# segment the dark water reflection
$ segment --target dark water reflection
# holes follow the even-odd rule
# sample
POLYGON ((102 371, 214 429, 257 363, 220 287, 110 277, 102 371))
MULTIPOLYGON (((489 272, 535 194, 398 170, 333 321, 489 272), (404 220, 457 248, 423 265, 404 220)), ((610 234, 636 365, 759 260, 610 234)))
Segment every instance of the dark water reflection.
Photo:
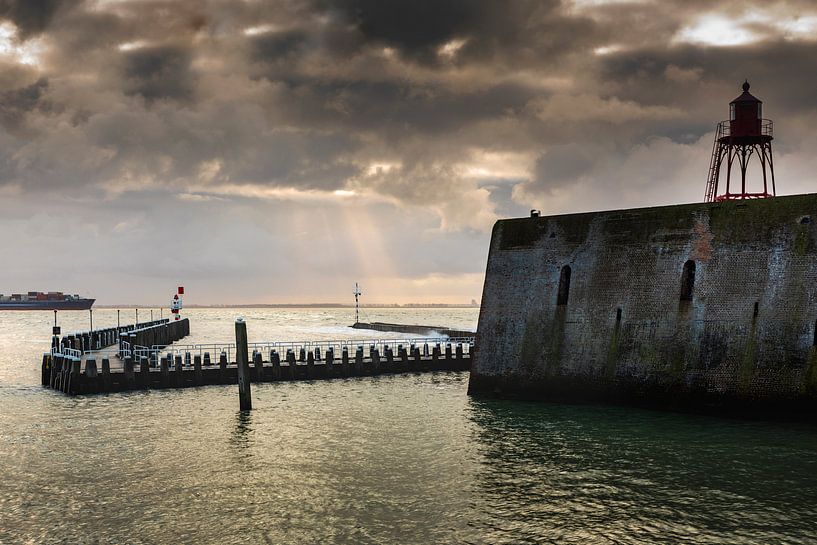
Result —
POLYGON ((814 428, 768 423, 747 422, 615 408, 560 406, 475 400, 470 418, 477 424, 475 439, 481 459, 476 477, 475 525, 485 542, 496 543, 746 543, 817 542, 817 508, 817 435, 814 428))
POLYGON ((0 388, 0 543, 382 543, 386 544, 465 543, 817 543, 817 430, 804 426, 727 420, 617 408, 559 406, 469 399, 466 395, 467 374, 435 374, 289 384, 267 384, 254 387, 252 413, 239 413, 236 387, 69 398, 36 388, 0 388))

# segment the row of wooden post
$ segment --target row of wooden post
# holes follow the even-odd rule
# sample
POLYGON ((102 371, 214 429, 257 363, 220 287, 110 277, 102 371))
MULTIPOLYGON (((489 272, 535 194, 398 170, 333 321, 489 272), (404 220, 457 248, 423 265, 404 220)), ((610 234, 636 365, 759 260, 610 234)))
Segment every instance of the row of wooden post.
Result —
MULTIPOLYGON (((377 348, 370 346, 368 357, 364 357, 363 347, 359 346, 352 352, 344 348, 337 359, 332 349, 320 354, 302 349, 297 353, 290 349, 283 355, 272 349, 267 363, 259 351, 247 355, 246 366, 240 355, 235 358, 243 363, 239 366, 230 365, 225 351, 220 354, 216 363, 208 352, 201 354, 169 354, 159 357, 155 352, 149 357, 125 357, 122 361, 122 370, 111 370, 111 362, 107 357, 100 361, 87 357, 83 370, 81 359, 59 354, 44 354, 42 366, 42 385, 74 395, 133 390, 145 388, 178 388, 210 384, 237 384, 239 370, 243 368, 244 384, 247 390, 251 382, 326 379, 392 373, 443 370, 467 370, 470 366, 470 353, 465 353, 462 344, 455 347, 399 346, 396 351, 390 347, 381 355, 377 348)), ((251 394, 248 405, 252 406, 251 394)))

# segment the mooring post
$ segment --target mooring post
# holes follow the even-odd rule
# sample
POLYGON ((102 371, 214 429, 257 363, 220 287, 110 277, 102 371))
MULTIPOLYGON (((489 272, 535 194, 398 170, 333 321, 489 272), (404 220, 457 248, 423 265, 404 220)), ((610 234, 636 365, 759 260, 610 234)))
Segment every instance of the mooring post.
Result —
POLYGON ((280 356, 278 352, 273 348, 270 353, 270 360, 272 367, 272 376, 273 380, 281 380, 281 373, 280 356))
POLYGON ((226 378, 228 361, 228 357, 226 351, 221 351, 219 358, 219 372, 220 380, 224 381, 226 378))
POLYGON ((262 382, 264 378, 263 356, 261 352, 255 351, 253 353, 253 363, 254 379, 258 382, 262 382))
POLYGON ((174 355, 175 375, 175 379, 177 387, 182 387, 184 383, 183 364, 183 359, 181 355, 174 355))
POLYGON ((59 373, 62 367, 64 356, 60 353, 56 353, 53 359, 51 369, 49 376, 49 387, 53 389, 57 389, 59 373))
POLYGON ((196 354, 193 359, 194 363, 194 376, 196 385, 203 385, 202 358, 200 354, 196 354))
POLYGON ((236 361, 238 369, 238 382, 239 390, 240 410, 244 411, 253 409, 252 408, 249 362, 249 356, 246 324, 242 318, 238 317, 235 322, 236 344, 236 361))
POLYGON ((386 371, 391 373, 394 369, 394 355, 393 348, 387 345, 384 350, 386 359, 386 371))
POLYGON ((315 378, 315 373, 314 368, 315 364, 314 353, 310 350, 307 354, 307 376, 310 380, 315 378))
POLYGON ((140 356, 139 360, 140 364, 139 380, 140 384, 140 387, 145 389, 149 388, 150 384, 149 362, 148 357, 144 356, 140 356))
POLYGON ((61 390, 65 393, 69 393, 70 377, 71 372, 73 365, 73 363, 76 358, 71 356, 72 357, 68 357, 64 363, 63 370, 63 375, 61 385, 61 390))
POLYGON ((342 349, 341 359, 342 363, 342 373, 344 377, 349 377, 349 354, 347 346, 343 346, 342 349))
POLYGON ((80 372, 81 372, 81 358, 72 358, 68 384, 65 392, 70 395, 75 395, 82 392, 80 372))
POLYGON ((112 382, 111 378, 110 363, 109 358, 103 358, 101 363, 102 379, 102 391, 106 392, 110 391, 112 382))
POLYGON ((51 363, 51 353, 44 353, 43 356, 41 372, 41 382, 43 386, 48 386, 49 382, 51 363))
POLYGON ((133 360, 131 356, 126 356, 124 362, 124 376, 126 385, 128 390, 134 389, 134 383, 135 379, 134 372, 134 364, 133 360))
POLYGON ((332 346, 326 348, 325 355, 325 369, 326 377, 330 378, 334 376, 333 370, 334 354, 334 350, 332 346))
POLYGON ((293 380, 296 379, 296 367, 295 354, 291 349, 287 349, 286 358, 287 362, 289 366, 288 370, 289 372, 289 378, 293 380))
POLYGON ((354 374, 357 376, 362 376, 364 373, 363 354, 364 354, 362 345, 358 345, 355 353, 354 374))
POLYGON ((99 386, 99 381, 96 359, 90 358, 85 361, 84 376, 84 393, 97 393, 100 391, 99 386))
POLYGON ((170 357, 162 357, 160 364, 160 388, 170 388, 170 357))
POLYGON ((96 378, 98 374, 96 362, 97 361, 93 358, 86 359, 84 373, 87 378, 96 378))

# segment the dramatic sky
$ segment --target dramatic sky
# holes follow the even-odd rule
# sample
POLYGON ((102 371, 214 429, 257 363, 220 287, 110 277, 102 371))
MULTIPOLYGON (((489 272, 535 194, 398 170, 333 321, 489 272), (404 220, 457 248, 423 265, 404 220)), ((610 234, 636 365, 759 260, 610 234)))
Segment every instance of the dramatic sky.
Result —
POLYGON ((96 297, 100 303, 164 303, 178 283, 187 286, 189 303, 350 301, 354 281, 364 284, 364 300, 375 302, 479 300, 491 227, 497 218, 525 215, 534 207, 545 214, 702 201, 715 123, 724 118, 745 77, 775 123, 775 157, 780 195, 817 190, 817 4, 812 0, 657 0, 653 1, 553 0, 0 0, 0 291, 65 290, 96 297))

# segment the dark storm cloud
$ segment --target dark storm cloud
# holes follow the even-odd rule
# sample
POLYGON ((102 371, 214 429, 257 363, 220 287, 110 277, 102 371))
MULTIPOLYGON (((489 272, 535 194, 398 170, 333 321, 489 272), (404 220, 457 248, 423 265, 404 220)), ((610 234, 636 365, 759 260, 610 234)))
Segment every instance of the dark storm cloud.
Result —
POLYGON ((12 130, 18 129, 28 114, 37 110, 45 111, 49 105, 43 101, 44 92, 48 87, 48 82, 46 78, 41 78, 33 84, 0 92, 0 124, 8 130, 12 130))
POLYGON ((445 63, 439 54, 439 49, 455 40, 462 40, 461 62, 501 58, 514 64, 528 61, 550 63, 579 44, 591 43, 598 38, 596 25, 588 17, 568 16, 559 10, 560 2, 552 0, 497 2, 485 0, 448 0, 437 2, 420 2, 409 0, 386 2, 375 0, 341 0, 337 1, 320 1, 315 4, 327 12, 354 26, 367 41, 395 47, 405 57, 419 62, 441 66, 445 63))
POLYGON ((190 51, 186 48, 166 46, 139 49, 125 54, 124 67, 124 92, 129 95, 138 94, 148 100, 167 99, 188 100, 192 99, 195 88, 194 76, 190 69, 191 55, 190 51))
POLYGON ((260 36, 253 40, 253 58, 258 61, 264 63, 274 63, 278 61, 283 57, 288 57, 296 54, 305 49, 309 41, 309 34, 303 30, 292 30, 274 33, 267 33, 260 36))
MULTIPOLYGON (((416 205, 424 194, 452 201, 436 210, 451 215, 458 197, 488 224, 497 200, 508 194, 507 185, 493 198, 483 180, 506 177, 494 154, 510 154, 518 164, 508 165, 521 203, 566 187, 577 177, 604 189, 603 175, 594 165, 621 168, 656 138, 691 150, 719 119, 745 76, 783 123, 815 108, 815 42, 785 30, 779 23, 813 14, 809 2, 610 2, 446 0, 437 2, 357 0, 281 0, 277 2, 158 0, 0 2, 0 13, 19 29, 13 48, 36 42, 39 62, 0 83, 4 99, 0 118, 5 128, 1 184, 73 192, 82 185, 116 191, 142 183, 186 190, 191 186, 252 184, 306 190, 352 187, 416 205), (680 38, 717 8, 737 20, 746 12, 768 10, 740 24, 759 37, 746 44, 717 47, 680 38)), ((451 226, 467 213, 440 219, 451 226)))
POLYGON ((58 11, 67 9, 80 3, 80 0, 0 0, 0 17, 11 21, 17 28, 20 34, 24 38, 37 34, 46 30, 58 11))
POLYGON ((752 92, 764 99, 772 101, 779 112, 791 113, 817 108, 814 92, 817 87, 817 70, 806 69, 817 56, 817 45, 814 41, 798 42, 776 40, 739 47, 705 48, 688 45, 669 49, 653 48, 609 55, 601 65, 600 77, 612 83, 619 96, 646 103, 701 104, 707 102, 709 89, 701 83, 720 84, 731 87, 732 95, 719 96, 721 105, 741 93, 738 83, 748 78, 753 84, 752 92), (690 72, 696 71, 697 77, 686 82, 667 78, 667 71, 672 67, 690 72))

